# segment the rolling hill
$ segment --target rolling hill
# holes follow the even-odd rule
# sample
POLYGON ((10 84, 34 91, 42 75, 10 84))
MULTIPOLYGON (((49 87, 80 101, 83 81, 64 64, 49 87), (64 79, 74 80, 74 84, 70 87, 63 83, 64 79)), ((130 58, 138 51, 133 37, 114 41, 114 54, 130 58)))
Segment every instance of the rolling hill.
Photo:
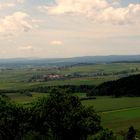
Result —
POLYGON ((80 57, 64 58, 14 58, 4 59, 0 59, 0 67, 13 67, 30 66, 61 66, 72 65, 82 63, 103 63, 120 62, 129 62, 140 61, 140 55, 112 55, 108 56, 86 56, 80 57))

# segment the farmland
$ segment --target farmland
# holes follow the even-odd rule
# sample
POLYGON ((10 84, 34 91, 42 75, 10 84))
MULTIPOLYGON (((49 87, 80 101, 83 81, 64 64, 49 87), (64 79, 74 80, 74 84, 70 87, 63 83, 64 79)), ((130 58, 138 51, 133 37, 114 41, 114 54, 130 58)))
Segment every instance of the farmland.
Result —
POLYGON ((120 98, 102 97, 97 97, 97 99, 93 100, 91 100, 83 101, 83 104, 89 106, 93 105, 96 111, 100 114, 102 118, 102 122, 103 126, 107 127, 108 128, 115 130, 113 131, 118 131, 127 129, 130 125, 132 125, 137 128, 140 129, 140 97, 124 97, 120 98))
POLYGON ((0 69, 0 89, 21 89, 30 88, 33 86, 40 86, 46 85, 44 86, 63 85, 98 85, 106 81, 115 80, 129 75, 136 74, 140 73, 140 63, 107 63, 103 64, 92 64, 80 65, 57 67, 53 67, 49 68, 47 67, 43 67, 37 68, 39 67, 34 67, 28 68, 28 65, 27 67, 19 68, 4 68, 0 69), (55 78, 50 78, 50 76, 52 76, 55 78), (57 76, 57 78, 54 77, 57 76))
MULTIPOLYGON (((140 63, 106 63, 102 64, 86 64, 62 67, 39 67, 41 68, 36 67, 28 68, 29 67, 19 68, 9 68, 11 69, 3 68, 0 69, 0 90, 26 90, 30 89, 34 87, 48 86, 69 85, 95 85, 95 86, 107 81, 116 80, 122 77, 126 77, 126 76, 140 73, 140 63), (53 76, 52 80, 49 76, 53 76)), ((86 106, 94 106, 94 108, 100 115, 102 119, 102 125, 113 130, 113 131, 118 132, 122 130, 126 130, 132 124, 135 128, 140 129, 140 97, 128 97, 114 98, 110 96, 96 96, 96 99, 82 101, 82 104, 86 106)), ((30 103, 38 98, 44 96, 46 97, 50 94, 46 93, 35 92, 31 91, 29 97, 28 95, 16 92, 17 93, 3 93, 12 101, 22 104, 30 103)), ((72 93, 80 98, 86 97, 86 93, 72 93)))

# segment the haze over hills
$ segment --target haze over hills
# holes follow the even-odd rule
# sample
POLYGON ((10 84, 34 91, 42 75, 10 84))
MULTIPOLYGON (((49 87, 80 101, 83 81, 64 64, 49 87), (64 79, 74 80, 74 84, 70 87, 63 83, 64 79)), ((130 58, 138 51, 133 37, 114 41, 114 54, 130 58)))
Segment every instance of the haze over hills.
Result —
POLYGON ((14 58, 0 59, 0 66, 2 67, 21 66, 25 65, 38 66, 58 66, 71 65, 81 63, 103 63, 120 62, 124 62, 122 61, 129 62, 140 61, 140 55, 110 55, 108 56, 86 56, 80 57, 64 58, 14 58))

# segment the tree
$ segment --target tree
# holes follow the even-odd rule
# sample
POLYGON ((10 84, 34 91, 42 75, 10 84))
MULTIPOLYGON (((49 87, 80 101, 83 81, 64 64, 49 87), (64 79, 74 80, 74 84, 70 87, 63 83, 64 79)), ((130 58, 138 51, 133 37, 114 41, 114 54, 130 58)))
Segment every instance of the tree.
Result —
POLYGON ((26 132, 27 122, 26 122, 29 116, 27 112, 28 112, 24 107, 16 104, 4 99, 5 98, 0 98, 0 139, 3 140, 17 140, 21 139, 21 138, 26 132))
POLYGON ((100 131, 95 135, 93 135, 89 136, 87 140, 117 140, 116 137, 112 131, 108 129, 103 129, 100 131))
POLYGON ((92 107, 86 107, 82 105, 78 97, 73 96, 70 94, 66 93, 66 91, 58 89, 53 89, 50 94, 50 96, 48 99, 44 98, 40 99, 36 104, 33 112, 39 113, 39 120, 36 128, 39 128, 40 133, 44 135, 45 134, 44 130, 46 130, 46 133, 51 132, 52 136, 55 140, 69 140, 73 139, 80 140, 86 140, 88 135, 97 133, 101 128, 100 123, 100 117, 97 115, 92 107))
POLYGON ((93 135, 99 132, 102 128, 100 124, 100 117, 97 115, 92 107, 86 107, 82 105, 78 97, 72 95, 69 90, 53 89, 51 92, 49 97, 43 97, 32 103, 28 106, 24 106, 13 103, 11 101, 0 98, 0 140, 36 140, 69 140, 73 139, 80 140, 86 140, 88 136, 89 135, 93 135))
POLYGON ((136 135, 136 131, 133 126, 131 126, 128 131, 126 135, 126 140, 135 140, 136 135))

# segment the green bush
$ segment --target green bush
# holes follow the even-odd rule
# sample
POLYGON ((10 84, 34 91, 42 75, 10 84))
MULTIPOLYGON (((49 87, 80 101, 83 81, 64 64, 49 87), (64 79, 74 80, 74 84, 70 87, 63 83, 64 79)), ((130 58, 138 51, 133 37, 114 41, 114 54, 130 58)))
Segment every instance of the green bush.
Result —
POLYGON ((95 135, 89 136, 87 140, 117 140, 116 136, 114 134, 111 130, 107 129, 104 129, 102 130, 98 133, 95 135))

